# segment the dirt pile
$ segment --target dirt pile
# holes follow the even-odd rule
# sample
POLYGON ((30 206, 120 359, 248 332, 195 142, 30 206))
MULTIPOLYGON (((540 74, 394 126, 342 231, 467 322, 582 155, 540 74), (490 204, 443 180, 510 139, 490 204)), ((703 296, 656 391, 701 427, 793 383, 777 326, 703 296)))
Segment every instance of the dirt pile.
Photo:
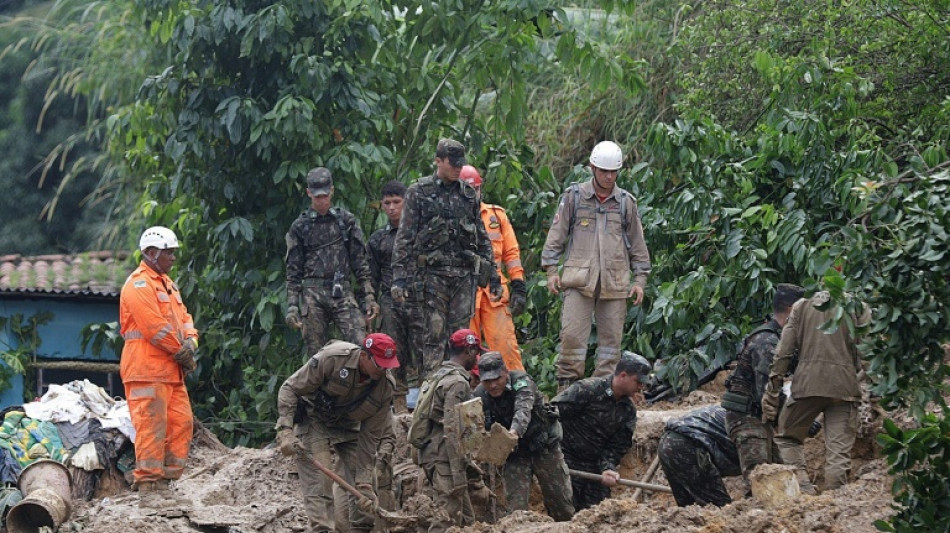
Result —
MULTIPOLYGON (((669 493, 647 493, 643 503, 632 501, 632 488, 616 488, 612 499, 577 514, 571 522, 554 523, 543 511, 537 486, 533 491, 531 511, 517 512, 493 524, 480 522, 463 530, 474 533, 561 533, 636 531, 640 533, 666 532, 751 533, 778 531, 797 532, 874 532, 873 520, 886 518, 891 511, 890 478, 872 440, 860 439, 854 451, 855 482, 816 497, 802 496, 786 508, 770 509, 752 499, 743 499, 746 488, 742 478, 727 478, 726 485, 736 502, 721 509, 713 507, 676 507, 669 493)), ((113 488, 106 497, 73 501, 73 515, 60 531, 107 533, 144 532, 203 533, 299 533, 308 531, 308 521, 299 500, 297 475, 291 472, 291 461, 274 449, 227 448, 207 433, 196 440, 184 478, 174 485, 175 492, 194 501, 193 508, 173 516, 161 516, 137 508, 138 495, 123 487, 113 488)), ((656 444, 666 420, 704 404, 715 403, 715 394, 698 390, 678 404, 661 404, 640 409, 635 444, 622 463, 621 474, 628 479, 641 479, 655 456, 656 444)), ((404 513, 422 515, 423 532, 427 517, 436 511, 430 499, 419 489, 418 468, 406 460, 396 462, 394 485, 404 513)), ((823 462, 823 435, 806 443, 806 454, 813 477, 820 473, 823 462)), ((410 417, 397 418, 397 455, 409 457, 404 435, 410 417)), ((666 484, 661 470, 651 482, 666 484)), ((485 508, 480 515, 486 518, 490 515, 485 508)))

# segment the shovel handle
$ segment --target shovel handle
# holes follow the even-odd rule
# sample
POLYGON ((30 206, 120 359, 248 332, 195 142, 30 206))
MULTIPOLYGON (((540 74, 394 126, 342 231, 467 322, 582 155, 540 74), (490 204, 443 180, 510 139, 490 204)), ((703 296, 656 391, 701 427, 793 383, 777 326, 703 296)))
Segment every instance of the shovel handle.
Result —
MULTIPOLYGON (((624 479, 617 479, 618 484, 655 492, 666 492, 671 493, 672 491, 669 487, 665 486, 624 479)), ((578 470, 570 469, 569 472, 571 476, 582 479, 593 481, 600 481, 603 477, 599 474, 595 474, 578 470)))
POLYGON ((326 466, 316 459, 310 456, 303 450, 298 448, 297 453, 302 457, 309 461, 317 468, 335 482, 359 499, 366 498, 366 495, 362 494, 355 488, 348 483, 334 471, 326 466))

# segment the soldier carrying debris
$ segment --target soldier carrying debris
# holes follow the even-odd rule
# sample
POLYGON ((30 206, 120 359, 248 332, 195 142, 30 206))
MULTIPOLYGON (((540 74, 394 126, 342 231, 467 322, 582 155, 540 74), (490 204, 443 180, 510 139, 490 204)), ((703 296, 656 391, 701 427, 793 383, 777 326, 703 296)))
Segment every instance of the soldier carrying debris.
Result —
POLYGON ((285 381, 278 392, 277 440, 282 454, 296 457, 306 511, 315 532, 332 531, 333 492, 330 480, 311 462, 311 456, 324 465, 331 465, 332 451, 338 455, 337 468, 343 478, 367 497, 357 502, 351 499, 349 519, 352 533, 369 532, 374 524, 372 491, 374 454, 379 443, 393 423, 390 407, 395 383, 387 369, 398 368, 395 343, 387 334, 375 333, 367 336, 360 345, 339 341, 331 341, 285 381))
POLYGON ((558 521, 569 521, 574 514, 571 485, 564 457, 559 446, 563 434, 555 406, 545 405, 543 397, 530 376, 522 371, 508 371, 500 354, 496 352, 487 352, 479 359, 478 366, 481 382, 474 394, 482 399, 485 416, 486 428, 490 429, 494 422, 504 426, 517 440, 517 445, 505 463, 503 473, 508 511, 527 509, 531 485, 532 475, 537 477, 548 514, 558 521))
POLYGON ((470 372, 483 349, 476 333, 468 329, 460 329, 452 334, 449 341, 449 359, 427 378, 421 388, 419 402, 413 414, 413 419, 408 438, 410 444, 419 449, 419 463, 436 492, 435 505, 448 513, 448 520, 438 516, 430 526, 429 533, 442 532, 454 525, 462 526, 474 523, 474 514, 467 487, 468 482, 466 468, 467 458, 463 455, 459 422, 455 407, 471 398, 470 372))
POLYGON ((636 409, 632 400, 640 396, 642 402, 641 388, 651 370, 650 363, 642 356, 626 351, 622 355, 611 377, 593 377, 575 382, 551 401, 559 410, 564 435, 561 446, 567 465, 572 469, 601 474, 601 482, 572 478, 573 503, 576 511, 593 506, 610 496, 610 487, 616 485, 619 478, 618 467, 621 459, 631 447, 636 424, 636 409))

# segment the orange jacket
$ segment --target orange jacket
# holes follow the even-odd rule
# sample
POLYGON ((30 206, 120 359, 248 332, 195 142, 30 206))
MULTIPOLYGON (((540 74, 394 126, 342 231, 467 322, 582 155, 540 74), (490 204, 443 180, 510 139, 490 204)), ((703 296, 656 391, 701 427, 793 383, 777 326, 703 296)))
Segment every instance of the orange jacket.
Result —
POLYGON ((124 382, 144 381, 151 382, 183 382, 183 372, 179 364, 173 359, 173 355, 179 351, 185 339, 199 337, 192 318, 183 302, 177 285, 165 274, 159 274, 142 262, 126 281, 121 291, 119 317, 121 334, 125 341, 120 364, 120 374, 124 382))
MULTIPOLYGON (((504 285, 508 281, 502 273, 503 266, 511 280, 524 280, 524 270, 520 257, 520 250, 518 242, 505 210, 497 205, 481 203, 480 211, 482 220, 491 243, 495 262, 497 266, 499 277, 504 285)), ((505 285, 502 300, 490 303, 494 307, 507 304, 509 297, 507 285, 505 285)), ((481 288, 479 292, 484 292, 485 301, 492 301, 488 298, 489 288, 481 288)))

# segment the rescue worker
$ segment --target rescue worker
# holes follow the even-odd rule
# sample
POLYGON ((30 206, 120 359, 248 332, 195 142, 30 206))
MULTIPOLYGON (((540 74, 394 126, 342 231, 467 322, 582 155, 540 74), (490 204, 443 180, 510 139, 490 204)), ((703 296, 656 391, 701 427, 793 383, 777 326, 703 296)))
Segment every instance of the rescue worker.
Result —
POLYGON ((476 284, 491 287, 492 299, 500 299, 502 292, 501 282, 494 264, 491 245, 479 216, 479 208, 475 190, 459 180, 460 169, 466 164, 464 146, 455 140, 443 139, 438 142, 435 158, 436 171, 433 175, 421 178, 407 189, 400 226, 396 235, 392 256, 393 280, 391 292, 394 302, 401 303, 411 298, 421 310, 420 316, 425 336, 422 374, 426 375, 439 366, 444 359, 444 346, 450 332, 468 326, 473 315, 476 284))
POLYGON ((471 398, 470 373, 483 349, 476 333, 468 329, 461 329, 452 334, 448 343, 449 359, 427 378, 422 388, 420 404, 413 414, 413 425, 428 419, 427 431, 419 451, 419 464, 436 493, 435 504, 437 508, 445 510, 447 514, 435 517, 428 531, 432 533, 445 531, 453 525, 460 527, 474 523, 474 514, 468 488, 467 464, 469 459, 463 454, 460 427, 455 407, 471 398))
POLYGON ((737 450, 725 429, 725 410, 720 406, 709 406, 694 410, 681 417, 668 420, 658 445, 658 454, 660 465, 668 481, 676 502, 679 506, 712 504, 721 507, 731 502, 731 498, 722 480, 726 476, 737 476, 742 474, 737 450))
POLYGON ((615 184, 624 160, 620 147, 611 141, 604 141, 594 147, 590 156, 591 180, 569 187, 562 196, 547 236, 541 257, 541 267, 547 271, 547 288, 553 294, 563 294, 562 321, 560 336, 561 346, 557 364, 559 390, 584 377, 588 342, 593 317, 597 325, 597 349, 593 375, 597 377, 611 375, 620 356, 621 336, 626 315, 626 302, 629 297, 635 307, 641 304, 648 275, 651 270, 650 256, 645 242, 636 200, 630 193, 615 184), (557 269, 562 256, 566 256, 560 274, 557 269))
POLYGON ((359 345, 335 340, 327 344, 284 382, 278 392, 277 442, 282 453, 288 456, 295 456, 302 489, 304 506, 314 532, 328 532, 334 530, 332 482, 311 462, 311 456, 328 468, 332 463, 332 452, 337 456, 336 471, 365 496, 358 501, 350 495, 349 510, 350 530, 354 533, 370 531, 374 524, 373 503, 376 499, 372 490, 376 450, 393 422, 390 406, 395 383, 388 370, 399 366, 394 340, 381 332, 368 335, 359 345))
POLYGON ((479 288, 476 293, 474 313, 469 328, 480 333, 489 349, 501 353, 508 369, 524 371, 522 360, 513 322, 513 316, 521 314, 525 309, 527 290, 517 239, 506 212, 502 207, 482 201, 482 179, 476 168, 470 165, 465 165, 460 172, 460 179, 474 188, 480 203, 481 219, 492 245, 494 259, 503 288, 502 299, 493 301, 487 288, 479 288), (511 290, 505 284, 506 280, 501 271, 502 265, 511 279, 511 290))
POLYGON ((330 324, 336 324, 346 341, 357 344, 365 337, 364 315, 360 311, 351 286, 351 276, 355 277, 360 287, 366 321, 372 321, 380 310, 375 300, 363 233, 352 213, 341 207, 331 207, 334 188, 330 171, 322 166, 311 170, 307 176, 307 194, 311 201, 310 207, 295 220, 287 233, 286 278, 288 308, 285 318, 287 324, 294 329, 302 329, 308 357, 316 353, 328 341, 330 324))
POLYGON ((125 341, 120 362, 120 375, 123 381, 132 423, 136 433, 134 441, 136 458, 133 487, 140 492, 139 506, 147 508, 163 508, 188 503, 172 494, 168 483, 181 477, 188 455, 193 433, 193 415, 184 379, 186 374, 196 369, 195 352, 198 345, 198 332, 181 296, 178 286, 167 274, 175 262, 179 242, 174 232, 166 227, 154 226, 143 231, 139 244, 143 259, 123 285, 120 295, 119 308, 120 333, 125 341))
POLYGON ((794 304, 782 332, 770 370, 769 382, 762 397, 762 422, 769 423, 779 420, 775 440, 783 463, 798 467, 797 475, 802 492, 812 494, 817 492, 807 475, 803 443, 817 414, 824 413, 825 457, 824 480, 826 490, 836 489, 847 483, 851 465, 850 453, 856 439, 858 424, 858 409, 862 394, 858 373, 863 373, 857 339, 848 325, 849 321, 857 327, 865 327, 870 321, 870 308, 864 303, 860 316, 844 316, 837 320, 837 328, 831 333, 822 330, 824 324, 835 321, 836 310, 827 291, 821 291, 794 304), (791 394, 779 413, 780 397, 786 374, 793 367, 791 394))
POLYGON ((411 389, 417 394, 423 365, 422 360, 425 333, 421 328, 422 320, 418 317, 413 317, 410 313, 419 309, 418 302, 397 303, 392 300, 391 291, 393 277, 392 260, 393 246, 402 215, 406 186, 399 181, 389 181, 381 189, 381 205, 388 219, 387 225, 373 233, 368 242, 370 268, 374 285, 378 291, 378 301, 380 305, 380 331, 390 335, 396 343, 400 366, 395 372, 396 384, 394 399, 395 412, 399 414, 407 412, 406 396, 411 389))
POLYGON ((488 352, 479 357, 478 368, 481 381, 474 394, 482 399, 487 430, 497 421, 519 439, 517 445, 508 458, 503 468, 503 474, 508 512, 527 509, 531 489, 532 475, 537 477, 545 506, 549 515, 557 521, 569 521, 574 513, 571 484, 567 466, 559 446, 562 435, 562 430, 555 407, 545 404, 543 397, 531 377, 522 371, 508 371, 500 354, 496 352, 488 352))
POLYGON ((726 409, 725 421, 727 430, 738 451, 743 476, 748 483, 748 475, 759 464, 782 462, 773 441, 773 426, 762 422, 761 399, 769 379, 769 371, 782 329, 788 318, 792 305, 804 295, 804 289, 800 286, 782 283, 776 286, 772 307, 772 318, 745 337, 738 355, 735 369, 726 381, 726 391, 723 396, 722 407, 726 409))
POLYGON ((558 409, 563 430, 561 448, 567 465, 571 469, 600 474, 600 482, 572 478, 573 505, 576 511, 592 507, 610 496, 610 488, 616 485, 619 476, 619 463, 632 446, 637 414, 634 402, 637 398, 641 401, 643 384, 651 371, 651 364, 643 357, 630 351, 624 351, 612 376, 588 378, 574 383, 551 401, 558 409))

